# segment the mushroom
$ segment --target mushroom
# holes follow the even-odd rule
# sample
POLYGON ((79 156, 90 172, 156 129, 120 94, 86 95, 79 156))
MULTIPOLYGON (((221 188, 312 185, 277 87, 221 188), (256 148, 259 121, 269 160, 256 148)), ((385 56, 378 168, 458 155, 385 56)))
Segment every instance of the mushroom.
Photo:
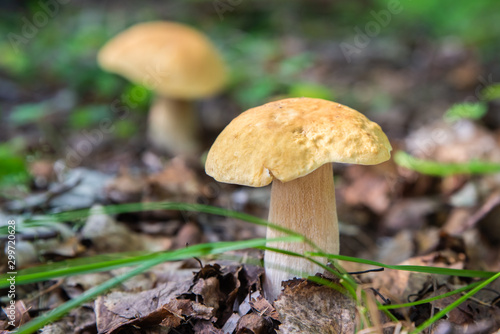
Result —
MULTIPOLYGON (((363 164, 367 165, 380 163, 390 158, 391 145, 379 125, 369 120, 362 114, 341 104, 320 99, 306 98, 291 98, 273 102, 245 111, 233 120, 220 134, 209 151, 205 165, 206 173, 221 182, 260 187, 272 183, 269 221, 304 235, 326 253, 339 254, 339 237, 334 188, 332 162, 363 164)), ((281 282, 296 276, 305 277, 315 274, 323 269, 305 259, 293 257, 276 252, 266 251, 264 257, 265 274, 264 289, 267 299, 274 300, 281 291, 281 282)), ((268 246, 298 253, 314 250, 306 243, 272 242, 268 246)), ((267 239, 283 236, 282 232, 267 228, 267 239)))
POLYGON ((222 89, 227 79, 226 68, 220 55, 208 38, 198 31, 180 23, 157 21, 137 24, 122 32, 106 43, 98 53, 98 63, 103 69, 123 76, 131 81, 142 85, 154 91, 157 95, 150 112, 148 123, 148 136, 154 145, 172 154, 192 154, 200 150, 197 136, 199 124, 192 104, 193 100, 214 95, 222 89))

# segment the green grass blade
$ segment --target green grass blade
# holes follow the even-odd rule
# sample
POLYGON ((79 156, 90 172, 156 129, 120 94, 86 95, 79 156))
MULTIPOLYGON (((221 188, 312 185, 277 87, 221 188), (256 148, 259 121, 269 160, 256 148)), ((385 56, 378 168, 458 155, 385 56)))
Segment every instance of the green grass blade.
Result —
MULTIPOLYGON (((222 253, 233 250, 249 248, 255 248, 266 244, 266 239, 262 238, 232 242, 223 242, 199 244, 176 250, 164 252, 134 256, 130 257, 127 253, 122 259, 119 254, 115 254, 108 260, 103 260, 103 256, 98 256, 97 259, 89 258, 84 259, 68 260, 63 263, 59 263, 43 265, 25 270, 19 270, 16 279, 16 284, 22 285, 62 277, 114 269, 127 266, 131 266, 139 264, 145 261, 159 259, 164 262, 184 259, 222 253)), ((295 236, 272 239, 275 241, 296 242, 302 242, 304 239, 295 236)), ((9 286, 8 275, 0 275, 0 288, 4 288, 9 286)))
POLYGON ((291 235, 300 236, 300 234, 288 229, 282 227, 278 225, 272 224, 265 220, 251 215, 235 211, 202 204, 196 204, 173 202, 151 202, 147 203, 131 203, 105 206, 97 208, 74 210, 48 215, 38 218, 27 219, 25 223, 28 227, 30 223, 42 221, 50 221, 65 222, 85 218, 91 215, 98 214, 102 214, 113 215, 122 213, 139 212, 159 210, 177 210, 181 211, 205 213, 233 218, 264 226, 268 226, 277 230, 291 235))
POLYGON ((382 311, 391 321, 395 322, 399 322, 399 321, 395 316, 395 315, 391 313, 388 309, 386 309, 380 308, 385 305, 382 305, 377 299, 376 301, 378 309, 382 311))
MULTIPOLYGON (((85 218, 91 215, 101 214, 114 215, 122 213, 139 212, 159 210, 176 210, 190 212, 196 212, 205 213, 233 218, 264 226, 269 226, 285 233, 292 235, 299 235, 297 233, 277 225, 271 224, 265 220, 248 214, 207 205, 175 202, 150 202, 146 203, 130 203, 82 209, 68 211, 26 219, 23 223, 24 227, 39 226, 54 222, 67 222, 85 218)), ((1 233, 4 234, 4 229, 0 229, 1 233)))
POLYGON ((476 293, 488 285, 495 280, 500 277, 500 271, 494 275, 480 283, 470 291, 446 307, 429 319, 417 327, 411 334, 421 333, 425 329, 434 323, 449 312, 471 297, 476 293))
POLYGON ((306 252, 306 256, 323 256, 327 258, 352 262, 391 269, 405 271, 419 272, 423 273, 456 276, 460 277, 489 278, 497 273, 494 272, 483 271, 475 270, 467 270, 426 266, 406 265, 389 265, 374 261, 341 255, 329 254, 317 252, 306 252))
POLYGON ((421 300, 413 302, 401 304, 381 305, 379 305, 379 309, 382 310, 386 310, 402 308, 420 305, 433 302, 433 301, 445 298, 462 292, 467 291, 475 287, 480 284, 482 283, 480 282, 476 282, 471 284, 437 296, 421 300))
MULTIPOLYGON (((318 261, 312 257, 308 256, 298 253, 277 248, 264 246, 260 246, 256 248, 262 249, 267 251, 271 251, 295 257, 299 257, 304 258, 317 265, 326 271, 339 278, 340 282, 353 298, 356 300, 356 293, 357 283, 341 266, 334 262, 335 268, 332 268, 318 261)), ((321 284, 322 279, 318 277, 313 276, 309 276, 308 279, 321 284)))
POLYGON ((394 160, 398 165, 423 174, 442 177, 447 176, 461 174, 487 174, 500 172, 500 164, 491 162, 474 160, 466 163, 443 163, 421 159, 414 157, 403 151, 399 151, 394 154, 394 160))
MULTIPOLYGON (((304 242, 310 245, 315 249, 319 251, 321 250, 310 240, 304 237, 299 233, 281 226, 271 223, 266 220, 244 213, 203 204, 197 204, 173 202, 150 202, 148 203, 131 203, 91 208, 92 209, 82 209, 64 212, 26 219, 23 224, 26 227, 35 226, 39 226, 44 223, 63 222, 78 220, 96 214, 104 214, 111 215, 123 213, 151 211, 158 210, 175 210, 191 212, 205 213, 233 218, 270 228, 284 233, 288 235, 302 238, 304 242)), ((8 233, 6 228, 0 228, 0 235, 8 233)))

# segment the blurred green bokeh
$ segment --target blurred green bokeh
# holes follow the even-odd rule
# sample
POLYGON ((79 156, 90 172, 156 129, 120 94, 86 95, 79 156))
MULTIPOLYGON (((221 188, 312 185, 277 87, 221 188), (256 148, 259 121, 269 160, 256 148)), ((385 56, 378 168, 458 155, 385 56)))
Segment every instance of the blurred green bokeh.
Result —
POLYGON ((478 120, 482 118, 486 114, 487 110, 487 106, 482 102, 468 102, 456 104, 450 107, 446 112, 444 116, 445 120, 453 122, 462 119, 467 119, 478 120))
POLYGON ((10 197, 8 193, 11 188, 14 187, 18 189, 26 187, 27 184, 30 178, 27 169, 27 165, 24 157, 21 151, 23 144, 20 140, 13 140, 10 142, 0 144, 0 195, 10 197))

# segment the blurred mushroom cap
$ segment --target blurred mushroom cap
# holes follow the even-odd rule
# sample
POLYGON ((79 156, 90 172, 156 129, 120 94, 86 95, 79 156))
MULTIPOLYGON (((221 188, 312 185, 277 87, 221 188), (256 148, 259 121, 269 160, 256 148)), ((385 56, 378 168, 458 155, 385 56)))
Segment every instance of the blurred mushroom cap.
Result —
POLYGON ((202 33, 188 26, 172 22, 157 21, 137 24, 120 33, 105 44, 98 53, 98 63, 104 70, 118 74, 135 83, 140 84, 162 95, 174 98, 185 99, 195 99, 213 95, 222 89, 227 80, 227 72, 222 58, 209 39, 202 33))
POLYGON ((205 167, 207 174, 219 181, 257 187, 267 185, 275 179, 285 182, 307 175, 326 163, 335 162, 370 165, 380 163, 389 159, 392 148, 386 136, 379 126, 357 111, 335 102, 310 98, 291 98, 273 102, 245 111, 237 117, 222 131, 209 151, 205 167))

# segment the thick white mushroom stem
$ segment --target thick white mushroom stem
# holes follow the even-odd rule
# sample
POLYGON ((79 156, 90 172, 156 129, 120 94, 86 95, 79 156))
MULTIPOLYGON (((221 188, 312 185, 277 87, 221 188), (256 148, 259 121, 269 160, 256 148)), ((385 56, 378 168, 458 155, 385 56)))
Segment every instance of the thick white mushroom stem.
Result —
POLYGON ((196 154, 199 150, 198 134, 200 127, 191 101, 178 99, 174 99, 162 96, 157 96, 150 109, 148 123, 148 136, 151 142, 158 148, 174 155, 182 154, 183 155, 191 155, 196 154))
MULTIPOLYGON (((272 186, 269 221, 273 223, 295 231, 310 239, 325 252, 339 254, 339 237, 332 166, 329 162, 306 176, 284 183, 274 179, 272 186)), ((323 272, 322 268, 304 259, 274 252, 266 251, 264 256, 265 274, 264 289, 266 296, 269 300, 275 300, 281 291, 281 282, 296 277, 305 277, 314 275, 318 272, 323 272)), ((299 253, 312 250, 311 246, 304 243, 271 242, 268 246, 299 253)), ((267 232, 267 239, 285 235, 268 227, 267 232)), ((317 258, 326 264, 326 260, 322 258, 317 258)))

